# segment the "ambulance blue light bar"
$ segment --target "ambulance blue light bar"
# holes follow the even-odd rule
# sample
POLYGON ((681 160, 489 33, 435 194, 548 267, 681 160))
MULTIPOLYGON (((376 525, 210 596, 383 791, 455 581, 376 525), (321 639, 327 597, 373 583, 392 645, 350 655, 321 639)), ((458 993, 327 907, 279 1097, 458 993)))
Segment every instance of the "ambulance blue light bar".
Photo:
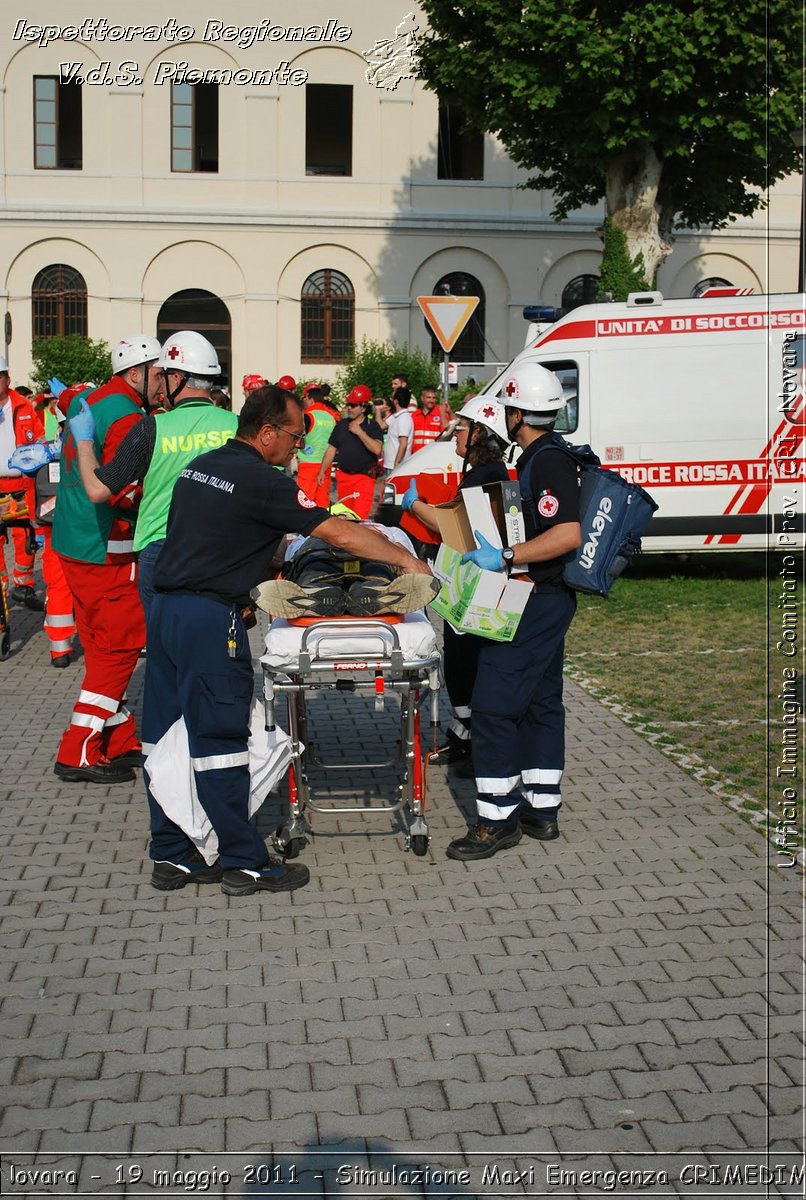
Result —
POLYGON ((555 321, 558 315, 556 307, 535 305, 524 307, 522 311, 524 319, 531 322, 544 323, 550 323, 555 321))

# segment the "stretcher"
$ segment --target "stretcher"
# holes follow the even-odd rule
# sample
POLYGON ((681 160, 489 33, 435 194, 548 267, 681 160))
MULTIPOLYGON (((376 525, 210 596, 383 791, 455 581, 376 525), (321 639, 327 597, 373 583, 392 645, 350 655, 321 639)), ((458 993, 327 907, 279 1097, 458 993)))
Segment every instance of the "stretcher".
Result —
POLYGON ((266 728, 274 731, 278 701, 285 696, 291 745, 291 764, 289 768, 289 818, 274 834, 274 848, 286 858, 296 858, 310 829, 305 818, 306 810, 321 813, 365 812, 369 809, 390 813, 401 811, 407 825, 405 848, 420 857, 426 853, 429 835, 425 816, 428 754, 422 749, 420 709, 428 699, 432 746, 436 746, 440 658, 434 629, 422 611, 399 616, 273 619, 266 637, 266 652, 262 658, 266 728), (308 698, 323 691, 349 693, 370 698, 376 711, 382 711, 388 697, 395 697, 400 711, 400 735, 391 758, 387 746, 382 760, 363 758, 375 749, 361 743, 362 761, 326 761, 318 755, 307 711, 308 698), (393 798, 375 797, 361 804, 326 802, 313 797, 307 771, 312 766, 331 772, 398 767, 399 779, 393 798))

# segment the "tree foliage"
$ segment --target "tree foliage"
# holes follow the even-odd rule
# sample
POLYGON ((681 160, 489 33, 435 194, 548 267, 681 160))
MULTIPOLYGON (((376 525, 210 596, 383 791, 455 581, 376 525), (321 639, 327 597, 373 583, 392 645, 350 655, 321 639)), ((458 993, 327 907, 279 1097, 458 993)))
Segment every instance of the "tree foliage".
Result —
POLYGON ((413 350, 387 342, 383 343, 365 338, 353 350, 347 362, 337 375, 334 390, 341 400, 353 386, 360 383, 370 387, 374 398, 387 398, 390 394, 390 385, 393 375, 400 373, 407 375, 412 396, 417 397, 425 385, 438 386, 439 368, 421 350, 413 350))
POLYGON ((99 386, 111 376, 112 368, 109 346, 103 341, 90 339, 74 334, 72 335, 33 339, 32 356, 34 367, 30 379, 31 386, 37 390, 45 390, 48 379, 54 376, 69 386, 79 382, 93 382, 99 386))
POLYGON ((556 219, 608 197, 608 212, 619 222, 617 197, 626 180, 627 208, 640 191, 647 228, 653 213, 659 236, 668 242, 674 225, 720 228, 739 215, 751 216, 765 202, 764 191, 771 183, 798 168, 800 156, 790 134, 802 124, 802 16, 790 0, 609 0, 520 0, 422 0, 431 31, 420 43, 421 75, 427 87, 461 104, 473 128, 497 134, 512 158, 532 175, 527 186, 553 192, 556 219))

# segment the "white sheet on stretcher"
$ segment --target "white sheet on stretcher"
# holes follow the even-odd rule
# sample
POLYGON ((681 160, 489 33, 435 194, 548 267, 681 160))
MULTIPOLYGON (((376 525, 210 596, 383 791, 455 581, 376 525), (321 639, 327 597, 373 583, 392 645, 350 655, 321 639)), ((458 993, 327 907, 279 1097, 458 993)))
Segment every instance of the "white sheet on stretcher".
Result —
MULTIPOLYGON (((276 618, 269 628, 266 639, 266 653, 260 661, 275 669, 293 669, 297 667, 303 636, 307 627, 291 625, 284 619, 276 618)), ((396 632, 404 659, 409 662, 430 658, 437 650, 435 630, 424 613, 419 611, 406 614, 401 622, 388 626, 396 632)), ((339 635, 337 624, 332 636, 329 631, 319 644, 318 659, 335 660, 375 654, 384 657, 386 652, 377 634, 372 635, 372 622, 384 620, 380 617, 367 620, 367 632, 360 637, 339 635)))

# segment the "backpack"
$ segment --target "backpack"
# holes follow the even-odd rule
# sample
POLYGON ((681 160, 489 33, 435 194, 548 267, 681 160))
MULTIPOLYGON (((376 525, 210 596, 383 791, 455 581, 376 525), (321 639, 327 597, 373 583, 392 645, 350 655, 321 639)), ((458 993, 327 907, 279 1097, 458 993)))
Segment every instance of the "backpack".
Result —
MULTIPOLYGON (((628 482, 614 470, 602 469, 599 458, 589 445, 573 446, 555 433, 541 439, 541 444, 534 456, 551 447, 561 450, 576 463, 579 473, 580 522, 582 531, 582 545, 568 556, 563 573, 563 581, 573 590, 606 597, 614 581, 625 569, 633 555, 641 553, 641 537, 658 505, 642 487, 628 482)), ((533 502, 528 482, 534 457, 518 480, 525 505, 533 502)))

